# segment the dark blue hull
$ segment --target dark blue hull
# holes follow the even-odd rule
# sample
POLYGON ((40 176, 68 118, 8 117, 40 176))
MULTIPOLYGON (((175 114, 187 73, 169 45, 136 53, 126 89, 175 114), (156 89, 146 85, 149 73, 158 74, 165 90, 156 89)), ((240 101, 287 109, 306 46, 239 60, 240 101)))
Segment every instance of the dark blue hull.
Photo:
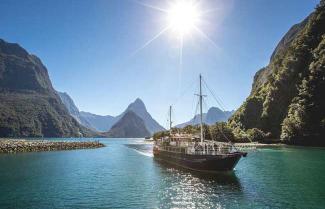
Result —
POLYGON ((213 173, 223 171, 229 171, 233 170, 242 156, 246 156, 246 153, 238 152, 226 154, 214 155, 191 155, 182 153, 159 150, 158 152, 154 152, 154 157, 168 163, 175 165, 192 170, 202 172, 213 173))

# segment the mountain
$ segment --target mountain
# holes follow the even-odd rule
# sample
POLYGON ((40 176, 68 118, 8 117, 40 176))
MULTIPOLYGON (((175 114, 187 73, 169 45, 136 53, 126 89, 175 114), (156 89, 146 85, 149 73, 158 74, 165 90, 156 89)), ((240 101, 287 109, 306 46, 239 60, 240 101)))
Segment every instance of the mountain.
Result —
POLYGON ((154 120, 150 114, 148 112, 145 106, 145 105, 141 99, 137 98, 133 103, 131 103, 123 113, 116 117, 117 119, 118 120, 124 116, 127 112, 131 111, 133 112, 141 118, 144 122, 146 127, 151 134, 152 134, 156 132, 165 130, 158 122, 154 120))
POLYGON ((79 124, 74 118, 69 115, 68 111, 57 94, 52 85, 46 68, 38 57, 30 54, 18 44, 10 43, 0 39, 0 137, 61 137, 88 136, 94 133, 79 124))
POLYGON ((285 142, 292 144, 307 145, 325 145, 325 98, 324 96, 325 84, 325 0, 322 0, 313 13, 300 23, 292 27, 279 43, 271 57, 269 65, 259 71, 255 75, 251 93, 243 104, 230 119, 229 124, 234 130, 235 134, 240 138, 244 138, 246 133, 250 129, 257 128, 274 138, 280 138, 285 142))
POLYGON ((137 99, 127 107, 125 111, 116 117, 108 115, 104 116, 98 115, 92 113, 80 111, 76 106, 71 97, 66 93, 58 92, 59 95, 62 101, 68 110, 71 116, 73 116, 79 123, 88 128, 98 131, 102 132, 106 132, 111 129, 111 127, 121 119, 127 112, 131 111, 139 116, 144 122, 146 127, 149 131, 152 134, 159 131, 166 130, 157 123, 147 111, 145 105, 141 99, 137 99))
POLYGON ((132 111, 128 111, 123 115, 117 123, 113 125, 109 132, 107 134, 108 137, 125 138, 143 138, 151 135, 151 134, 147 129, 143 120, 136 114, 132 111))
POLYGON ((79 110, 70 96, 66 93, 61 92, 57 92, 59 95, 62 101, 68 110, 71 116, 73 116, 79 123, 88 128, 97 131, 104 132, 110 129, 111 127, 116 121, 115 117, 107 115, 108 116, 103 116, 90 113, 86 112, 80 111, 79 110))
MULTIPOLYGON (((208 125, 211 125, 216 123, 217 122, 224 122, 228 120, 230 116, 235 112, 233 111, 223 111, 216 107, 211 107, 208 111, 207 113, 203 113, 203 122, 208 125)), ((189 121, 178 125, 175 127, 182 128, 188 125, 195 125, 200 123, 200 115, 196 115, 189 121)))
POLYGON ((70 96, 66 93, 61 92, 57 92, 60 97, 61 100, 67 109, 71 116, 72 116, 81 124, 86 127, 91 129, 96 130, 92 125, 92 124, 88 122, 85 118, 82 117, 79 110, 70 96))
POLYGON ((216 107, 211 107, 208 111, 205 119, 205 123, 208 124, 215 124, 217 122, 224 122, 228 120, 234 112, 235 111, 223 111, 220 109, 216 107))
POLYGON ((92 128, 93 127, 96 130, 102 132, 107 132, 117 121, 115 117, 114 116, 106 115, 104 116, 91 113, 82 111, 80 113, 80 117, 84 120, 88 122, 92 128))

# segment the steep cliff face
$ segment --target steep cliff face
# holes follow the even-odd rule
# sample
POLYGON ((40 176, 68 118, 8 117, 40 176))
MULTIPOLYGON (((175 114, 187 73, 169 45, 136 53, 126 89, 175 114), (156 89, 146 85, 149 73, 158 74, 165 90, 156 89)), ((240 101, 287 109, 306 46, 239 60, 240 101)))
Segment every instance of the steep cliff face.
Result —
MULTIPOLYGON (((286 52, 292 43, 299 34, 304 28, 308 22, 310 16, 306 18, 305 19, 305 20, 300 23, 293 26, 290 29, 280 41, 276 47, 270 59, 270 63, 271 63, 275 62, 278 57, 284 56, 286 52)), ((274 69, 270 67, 270 65, 261 69, 255 74, 252 86, 252 89, 251 93, 254 93, 259 88, 266 83, 274 70, 274 69)))
POLYGON ((280 42, 272 56, 269 65, 258 72, 255 76, 251 94, 240 108, 238 109, 229 122, 237 134, 242 136, 247 129, 258 128, 265 132, 269 132, 273 137, 280 137, 284 140, 290 143, 303 144, 317 144, 321 143, 320 138, 324 137, 324 123, 325 119, 324 108, 324 96, 321 96, 321 91, 324 91, 324 58, 325 4, 322 0, 316 10, 300 24, 294 26, 285 36, 280 42), (318 114, 315 114, 317 109, 318 114))
POLYGON ((60 97, 61 100, 67 109, 71 116, 75 119, 82 125, 92 130, 97 131, 98 131, 87 118, 83 116, 82 112, 79 111, 79 110, 72 99, 67 93, 63 92, 57 92, 60 97))
POLYGON ((30 54, 24 49, 17 44, 8 43, 0 39, 0 137, 19 137, 28 136, 39 137, 41 136, 48 137, 88 136, 91 132, 78 124, 70 115, 53 88, 46 68, 36 56, 30 54))

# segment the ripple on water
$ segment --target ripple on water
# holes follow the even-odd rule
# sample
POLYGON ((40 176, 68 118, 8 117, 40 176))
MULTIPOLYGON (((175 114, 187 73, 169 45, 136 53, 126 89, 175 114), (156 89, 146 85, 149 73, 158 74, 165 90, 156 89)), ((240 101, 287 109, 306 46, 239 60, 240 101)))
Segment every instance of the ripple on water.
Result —
POLYGON ((288 148, 259 150, 255 152, 250 152, 247 157, 240 160, 234 172, 229 174, 205 175, 195 173, 165 164, 146 155, 152 154, 152 145, 135 140, 123 139, 101 139, 107 146, 100 149, 34 153, 24 153, 13 155, 0 155, 0 208, 137 208, 269 208, 324 208, 325 202, 325 175, 325 149, 306 149, 288 148))

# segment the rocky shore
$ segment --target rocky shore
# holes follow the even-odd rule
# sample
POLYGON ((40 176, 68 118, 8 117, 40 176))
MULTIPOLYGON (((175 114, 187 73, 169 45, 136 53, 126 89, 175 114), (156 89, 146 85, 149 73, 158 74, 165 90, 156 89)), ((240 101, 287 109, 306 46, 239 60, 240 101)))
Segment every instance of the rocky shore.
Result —
POLYGON ((86 149, 90 149, 103 147, 106 146, 98 141, 87 141, 83 142, 79 141, 59 141, 39 140, 7 139, 0 139, 0 153, 6 153, 29 152, 50 151, 65 150, 86 149))

